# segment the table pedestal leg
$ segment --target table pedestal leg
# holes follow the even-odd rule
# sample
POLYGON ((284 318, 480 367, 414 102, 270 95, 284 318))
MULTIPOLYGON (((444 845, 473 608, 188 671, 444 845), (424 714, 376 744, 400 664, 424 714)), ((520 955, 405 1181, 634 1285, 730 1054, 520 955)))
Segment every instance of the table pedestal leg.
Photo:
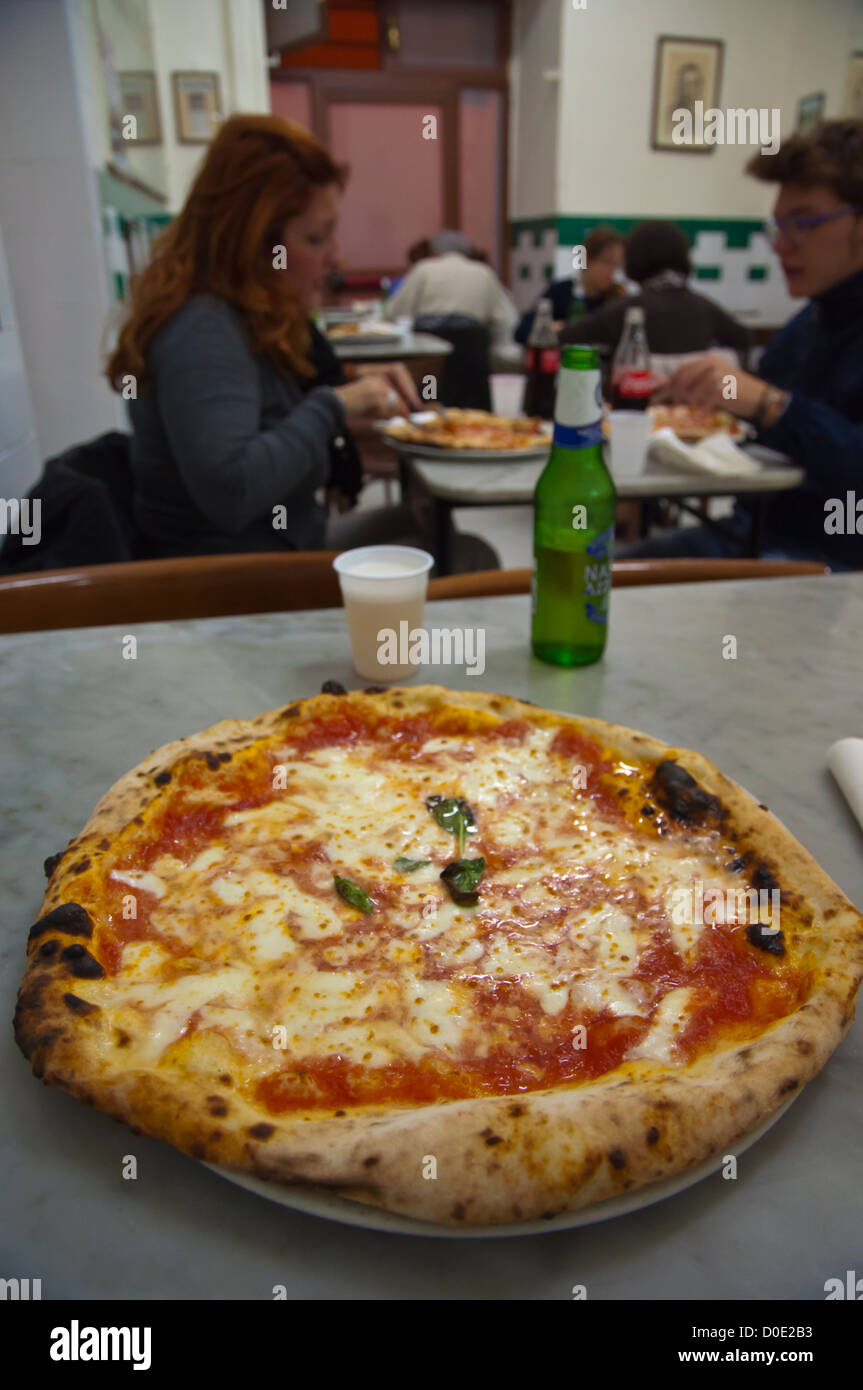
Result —
POLYGON ((451 573, 453 541, 453 530, 451 506, 448 501, 441 499, 435 499, 435 552, 437 577, 442 577, 451 573))
POLYGON ((760 558, 761 554, 764 525, 767 503, 767 497, 764 493, 756 497, 749 540, 749 547, 752 558, 760 558))

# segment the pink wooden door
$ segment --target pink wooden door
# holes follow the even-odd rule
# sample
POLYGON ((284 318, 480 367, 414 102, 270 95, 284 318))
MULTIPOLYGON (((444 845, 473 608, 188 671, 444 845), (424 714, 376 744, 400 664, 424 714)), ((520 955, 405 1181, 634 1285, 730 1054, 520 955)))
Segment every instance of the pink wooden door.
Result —
POLYGON ((439 231, 445 224, 446 204, 444 182, 444 108, 441 104, 391 101, 351 101, 331 98, 328 104, 329 146, 335 158, 350 165, 350 176, 345 193, 339 229, 340 258, 347 272, 400 273, 407 265, 407 250, 412 244, 439 231))

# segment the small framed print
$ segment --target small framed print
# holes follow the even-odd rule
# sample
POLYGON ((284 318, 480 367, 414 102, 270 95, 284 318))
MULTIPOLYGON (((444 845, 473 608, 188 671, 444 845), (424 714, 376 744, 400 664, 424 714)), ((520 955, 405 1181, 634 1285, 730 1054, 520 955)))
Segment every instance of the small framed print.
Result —
POLYGON ((722 40, 661 36, 657 39, 651 139, 651 148, 658 150, 707 153, 713 144, 697 138, 682 142, 673 138, 673 131, 680 125, 680 112, 687 112, 695 133, 703 131, 705 111, 718 106, 724 45, 722 40))
POLYGON ((863 120, 863 52, 856 52, 849 57, 846 73, 846 82, 842 110, 842 116, 863 120))
POLYGON ((215 134, 222 119, 220 96, 219 77, 217 73, 194 72, 174 72, 172 76, 177 137, 181 144, 205 144, 210 142, 215 134))
POLYGON ((797 132, 802 135, 808 135, 819 125, 823 117, 825 102, 825 94, 821 92, 812 94, 799 100, 797 115, 797 132))
POLYGON ((155 74, 151 71, 132 71, 117 73, 120 94, 121 120, 125 122, 131 116, 134 120, 134 135, 126 137, 138 145, 156 146, 162 143, 162 134, 155 74))

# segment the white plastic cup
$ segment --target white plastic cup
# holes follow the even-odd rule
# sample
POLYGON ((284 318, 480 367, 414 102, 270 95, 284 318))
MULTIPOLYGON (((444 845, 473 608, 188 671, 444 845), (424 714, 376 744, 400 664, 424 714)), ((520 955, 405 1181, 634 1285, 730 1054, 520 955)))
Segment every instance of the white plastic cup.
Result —
POLYGON ((497 414, 509 417, 515 417, 520 416, 525 385, 525 378, 524 374, 504 373, 496 373, 491 376, 490 381, 493 411, 497 414))
POLYGON ((332 562, 338 575, 347 617, 355 669, 361 677, 378 682, 395 682, 409 678, 418 670, 419 662, 380 660, 392 653, 394 645, 398 656, 404 655, 411 644, 410 633, 421 628, 429 572, 434 563, 433 557, 423 550, 397 545, 379 545, 356 548, 340 555, 332 562))
POLYGON ((646 411, 611 411, 609 417, 609 429, 610 470, 613 478, 622 479, 635 477, 642 473, 646 466, 651 434, 651 417, 646 411))

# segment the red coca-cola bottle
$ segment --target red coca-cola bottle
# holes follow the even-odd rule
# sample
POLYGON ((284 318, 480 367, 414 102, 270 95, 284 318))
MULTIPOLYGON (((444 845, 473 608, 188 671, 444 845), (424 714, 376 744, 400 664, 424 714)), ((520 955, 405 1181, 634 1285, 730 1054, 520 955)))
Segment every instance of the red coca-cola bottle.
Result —
POLYGON ((621 337, 612 361, 611 376, 611 390, 612 410, 646 410, 656 383, 653 374, 649 349, 646 337, 643 306, 627 307, 621 337))
POLYGON ((551 299, 544 298, 539 301, 526 348, 526 380, 522 407, 524 414, 550 420, 554 420, 557 378, 560 357, 557 334, 553 325, 551 299))

